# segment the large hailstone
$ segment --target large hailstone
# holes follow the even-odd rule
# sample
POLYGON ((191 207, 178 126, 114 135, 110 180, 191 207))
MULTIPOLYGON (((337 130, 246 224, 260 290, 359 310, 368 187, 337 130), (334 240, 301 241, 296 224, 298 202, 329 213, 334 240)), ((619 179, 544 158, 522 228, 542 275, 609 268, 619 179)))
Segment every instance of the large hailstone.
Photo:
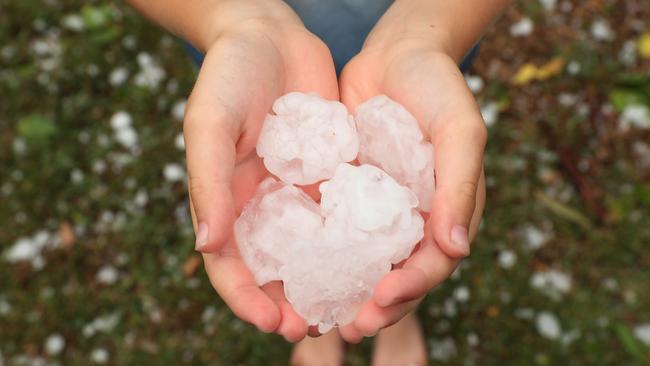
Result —
POLYGON ((319 205, 297 187, 280 182, 273 178, 266 178, 258 187, 256 195, 249 201, 234 226, 234 232, 240 253, 244 261, 255 277, 257 283, 261 285, 268 282, 280 279, 278 272, 281 267, 287 264, 292 250, 293 243, 300 241, 310 242, 314 237, 318 236, 323 224, 319 205))
POLYGON ((292 92, 281 97, 275 101, 272 108, 275 114, 268 114, 264 122, 257 144, 257 154, 262 158, 267 169, 286 183, 302 185, 312 184, 331 177, 339 163, 353 161, 357 156, 359 144, 354 122, 346 107, 341 102, 325 100, 316 94, 308 94, 292 92))
POLYGON ((381 168, 398 182, 410 188, 418 197, 420 209, 426 212, 430 212, 435 184, 434 180, 433 145, 425 140, 417 121, 403 106, 384 95, 378 95, 357 106, 355 118, 360 144, 358 159, 360 163, 374 165, 381 168))
POLYGON ((416 209, 419 201, 408 188, 402 186, 379 168, 367 165, 356 167, 342 163, 336 170, 333 178, 320 186, 322 194, 320 207, 301 191, 292 186, 271 179, 262 183, 255 197, 246 207, 235 225, 235 235, 242 257, 260 285, 279 278, 283 281, 285 294, 295 311, 311 325, 318 325, 320 331, 325 332, 334 326, 348 324, 354 319, 361 305, 371 297, 374 286, 391 269, 391 265, 406 258, 423 236, 423 220, 416 209))

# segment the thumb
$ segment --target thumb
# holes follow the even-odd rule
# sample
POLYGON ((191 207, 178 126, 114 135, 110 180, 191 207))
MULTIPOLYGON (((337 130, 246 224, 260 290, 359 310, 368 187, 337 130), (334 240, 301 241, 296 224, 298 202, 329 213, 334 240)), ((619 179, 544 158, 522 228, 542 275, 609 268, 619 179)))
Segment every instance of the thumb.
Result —
POLYGON ((206 63, 211 62, 211 56, 209 52, 199 74, 187 106, 183 128, 185 140, 189 191, 193 222, 196 237, 195 250, 205 253, 219 251, 231 235, 235 214, 235 205, 231 187, 236 158, 236 143, 240 134, 240 122, 230 105, 224 103, 234 98, 227 91, 232 89, 215 88, 221 79, 219 74, 224 67, 206 67, 206 63))
POLYGON ((477 228, 481 215, 484 198, 484 182, 482 178, 482 169, 483 153, 487 136, 486 130, 478 111, 471 111, 466 112, 452 117, 437 131, 432 132, 435 149, 436 190, 434 194, 430 223, 432 227, 434 239, 442 251, 451 258, 461 258, 468 255, 470 251, 470 241, 477 228))
POLYGON ((233 132, 227 130, 219 117, 214 112, 210 113, 200 106, 195 106, 191 111, 188 103, 188 110, 184 123, 184 134, 186 142, 186 156, 188 168, 188 184, 193 221, 196 237, 195 250, 205 253, 212 252, 219 250, 230 236, 235 215, 235 206, 231 186, 236 154, 233 132), (205 116, 214 116, 212 121, 205 116))

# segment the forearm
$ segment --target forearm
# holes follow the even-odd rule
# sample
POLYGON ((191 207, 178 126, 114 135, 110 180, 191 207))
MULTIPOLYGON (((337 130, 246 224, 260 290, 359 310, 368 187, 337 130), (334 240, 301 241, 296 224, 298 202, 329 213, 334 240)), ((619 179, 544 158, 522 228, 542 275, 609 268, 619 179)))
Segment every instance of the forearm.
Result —
POLYGON ((279 0, 173 0, 126 0, 136 9, 145 16, 174 34, 186 40, 202 51, 206 51, 211 44, 226 30, 251 19, 256 19, 263 22, 270 19, 289 22, 299 22, 298 18, 284 2, 279 0))
POLYGON ((366 43, 366 47, 389 45, 401 40, 409 40, 416 44, 423 44, 446 53, 457 61, 461 60, 469 50, 480 38, 486 29, 501 13, 511 2, 511 0, 396 0, 374 28, 366 43))

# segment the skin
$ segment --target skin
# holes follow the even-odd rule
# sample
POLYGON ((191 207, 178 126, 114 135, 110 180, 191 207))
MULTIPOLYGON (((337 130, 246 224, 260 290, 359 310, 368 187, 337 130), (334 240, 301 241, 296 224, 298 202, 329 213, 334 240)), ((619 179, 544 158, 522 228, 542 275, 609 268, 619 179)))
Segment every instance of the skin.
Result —
MULTIPOLYGON (((239 255, 232 233, 233 222, 259 182, 269 175, 254 150, 262 123, 274 100, 290 91, 317 92, 326 99, 341 100, 352 111, 360 103, 378 94, 385 94, 405 106, 419 121, 422 129, 435 146, 436 192, 424 239, 412 256, 381 280, 372 299, 364 306, 353 323, 341 329, 341 334, 348 342, 357 342, 396 322, 415 308, 425 294, 451 274, 459 259, 469 254, 469 243, 476 233, 485 200, 482 160, 486 132, 478 107, 457 66, 458 62, 478 39, 482 31, 508 2, 504 0, 478 2, 467 0, 448 1, 400 0, 395 2, 374 28, 362 50, 344 69, 338 83, 329 49, 306 29, 297 16, 284 2, 275 0, 196 0, 189 3, 179 0, 130 0, 131 4, 147 16, 205 52, 206 56, 186 109, 184 131, 193 222, 197 238, 196 249, 203 254, 205 267, 213 287, 237 316, 266 332, 276 332, 292 343, 318 333, 308 327, 287 302, 279 282, 259 288, 239 255)), ((307 187, 308 193, 315 193, 314 187, 307 187)))

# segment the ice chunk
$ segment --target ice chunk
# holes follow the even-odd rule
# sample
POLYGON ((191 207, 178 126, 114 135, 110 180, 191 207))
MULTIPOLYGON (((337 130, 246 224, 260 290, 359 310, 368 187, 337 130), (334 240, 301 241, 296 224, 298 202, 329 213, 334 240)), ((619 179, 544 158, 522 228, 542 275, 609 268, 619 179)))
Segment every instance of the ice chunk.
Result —
POLYGON ((360 163, 374 165, 381 168, 398 182, 410 188, 418 197, 420 209, 427 212, 431 210, 432 199, 435 186, 433 156, 434 150, 433 145, 425 140, 416 119, 402 106, 384 95, 379 95, 368 100, 357 107, 355 116, 360 145, 358 159, 360 163))
POLYGON ((290 262, 291 246, 297 241, 310 241, 313 237, 318 236, 322 226, 322 220, 319 206, 301 190, 293 186, 278 181, 273 178, 268 178, 259 185, 256 195, 246 206, 234 226, 235 237, 243 260, 254 275, 259 285, 279 279, 278 271, 281 266, 290 262))
POLYGON ((284 284, 285 295, 297 313, 311 325, 318 325, 322 333, 335 326, 348 324, 354 319, 361 305, 370 298, 377 282, 391 269, 391 265, 406 258, 423 236, 423 219, 417 211, 417 198, 409 189, 400 185, 379 168, 367 165, 357 167, 341 163, 330 181, 321 184, 322 197, 320 206, 298 188, 269 178, 261 184, 256 195, 246 207, 235 225, 235 235, 241 255, 260 285, 280 278, 284 284))
POLYGON ((264 164, 269 171, 287 183, 302 185, 311 184, 331 177, 339 163, 353 161, 358 153, 359 143, 353 119, 344 105, 337 101, 326 100, 315 94, 294 92, 286 94, 274 102, 273 113, 266 116, 257 144, 257 154, 264 159, 264 164))
POLYGON ((340 164, 331 180, 320 185, 321 196, 321 213, 325 217, 327 233, 353 241, 358 245, 364 245, 372 251, 391 260, 392 263, 397 263, 408 256, 417 242, 423 237, 423 219, 416 209, 419 202, 412 191, 400 185, 384 171, 371 165, 364 165, 357 167, 347 164, 340 164))

